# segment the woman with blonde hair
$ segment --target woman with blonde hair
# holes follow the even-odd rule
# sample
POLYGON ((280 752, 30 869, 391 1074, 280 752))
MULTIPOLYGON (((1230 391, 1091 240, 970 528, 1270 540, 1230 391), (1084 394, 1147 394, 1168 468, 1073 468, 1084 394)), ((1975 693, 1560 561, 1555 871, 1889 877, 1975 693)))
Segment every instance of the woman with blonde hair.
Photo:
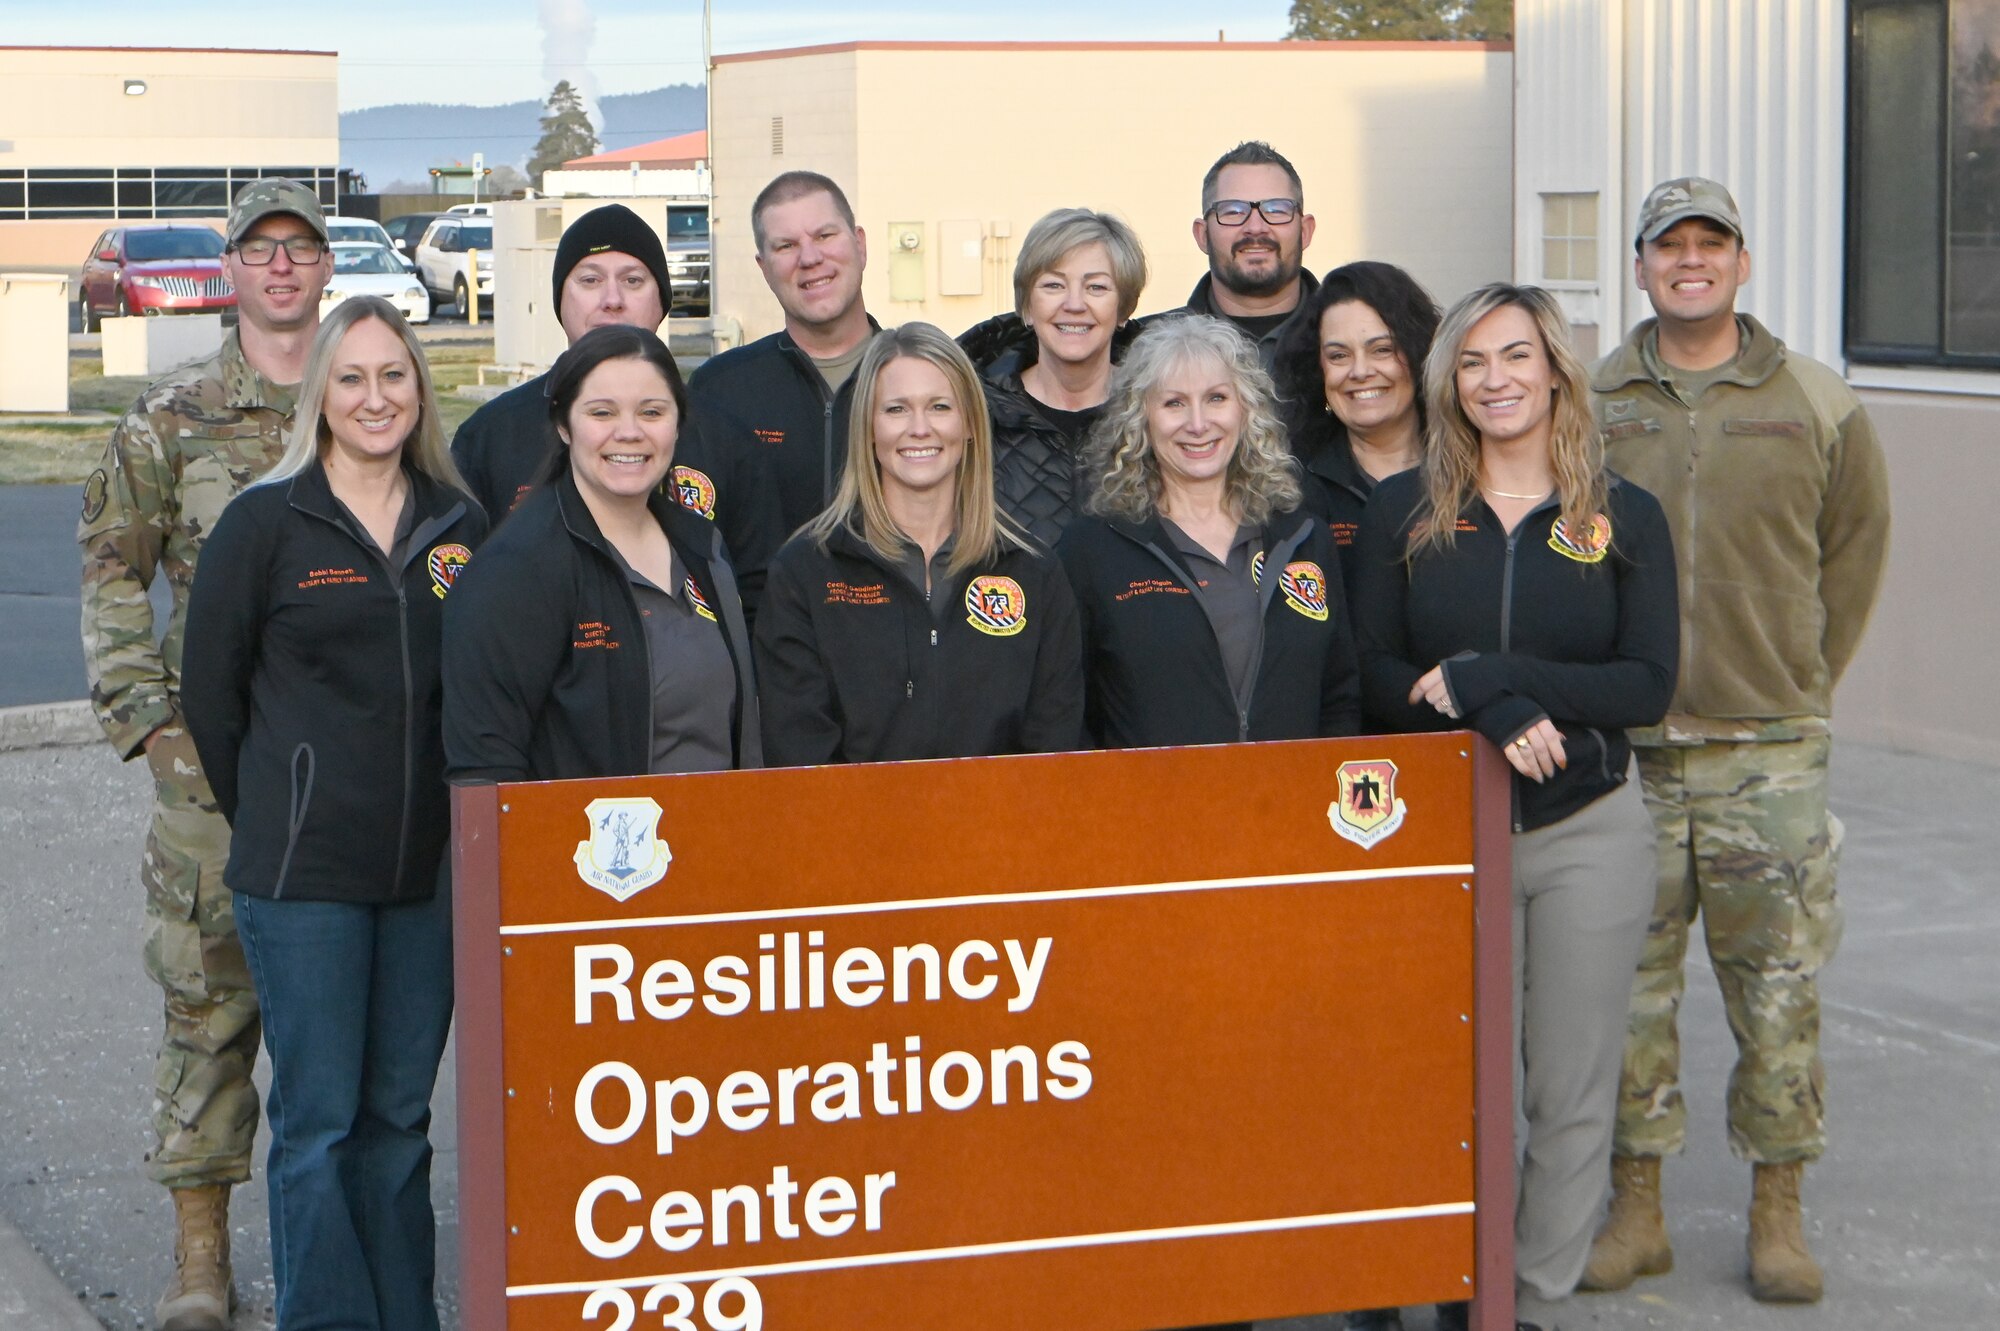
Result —
POLYGON ((1001 513, 994 499, 991 428, 973 367, 954 341, 929 324, 914 323, 875 334, 856 370, 844 472, 832 505, 785 546, 772 564, 754 638, 763 698, 765 754, 773 766, 1061 751, 1077 746, 1081 733, 1080 649, 1073 596, 1056 562, 1001 513))
POLYGON ((1278 419, 1273 388, 1249 339, 1223 321, 1200 315, 1177 315, 1151 322, 1122 362, 1088 456, 1095 485, 1085 515, 1072 524, 1058 549, 1076 592, 1083 623, 1087 724, 1097 745, 1135 747, 1345 735, 1358 732, 1358 681, 1336 554, 1327 525, 1301 509, 1301 485, 1278 419))
POLYGON ((1077 463, 1092 426, 1102 414, 1114 366, 1138 332, 1132 318, 1147 282, 1147 262, 1136 233, 1115 215, 1074 207, 1055 210, 1033 223, 1023 241, 1014 269, 1015 312, 990 319, 961 335, 960 342, 979 371, 994 429, 996 489, 1002 511, 1051 549, 1078 509, 1077 463))
POLYGON ((188 725, 232 836, 226 875, 271 1057, 269 1181, 279 1328, 325 1325, 433 1328, 434 1224, 430 1201, 429 1103, 452 1012, 451 897, 439 878, 450 826, 441 731, 443 603, 488 525, 448 457, 425 357, 400 313, 378 297, 346 300, 322 321, 305 368, 293 430, 278 466, 227 506, 210 537, 190 596, 182 686, 188 725))
POLYGON ((1494 284, 1467 295, 1444 317, 1425 369, 1429 431, 1421 467, 1381 482, 1362 517, 1355 616, 1369 724, 1398 732, 1471 727, 1499 746, 1513 768, 1514 1001, 1522 1105, 1528 1122, 1516 1219, 1517 1294, 1526 1324, 1557 1314, 1582 1273, 1607 1171, 1630 988, 1651 910, 1656 874, 1653 827, 1640 799, 1624 728, 1658 723, 1670 699, 1678 657, 1677 583, 1671 539, 1658 501, 1604 469, 1602 442, 1589 414, 1587 375, 1568 343, 1567 321, 1555 299, 1542 289, 1494 284))

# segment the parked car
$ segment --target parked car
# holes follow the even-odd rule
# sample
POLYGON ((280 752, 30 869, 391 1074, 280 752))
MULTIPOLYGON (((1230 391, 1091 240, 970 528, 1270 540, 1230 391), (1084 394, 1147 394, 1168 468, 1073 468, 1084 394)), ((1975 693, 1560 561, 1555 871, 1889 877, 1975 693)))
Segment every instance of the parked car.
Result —
POLYGON ((369 242, 393 248, 390 236, 380 223, 368 218, 330 216, 325 219, 329 242, 333 243, 346 242, 369 242))
POLYGON ((421 282, 408 270, 405 260, 386 245, 373 242, 336 240, 332 245, 333 274, 322 296, 321 316, 349 296, 372 295, 386 299, 412 323, 427 323, 431 315, 431 301, 421 282))
POLYGON ((222 271, 223 240, 215 230, 197 223, 138 225, 112 228, 99 235, 82 269, 77 293, 82 326, 85 332, 98 332, 103 316, 219 311, 236 305, 236 292, 222 271))
POLYGON ((474 290, 483 301, 492 296, 493 225, 489 219, 447 214, 434 220, 417 245, 415 255, 420 279, 434 302, 456 304, 462 316, 469 313, 468 302, 474 290))
POLYGON ((446 212, 451 215, 487 217, 491 216, 491 205, 486 203, 452 205, 446 212))
POLYGON ((414 248, 431 222, 443 214, 435 213, 412 213, 389 219, 382 224, 393 246, 401 256, 413 259, 414 248))
POLYGON ((710 311, 711 246, 707 205, 669 205, 667 213, 667 257, 671 288, 669 313, 705 317, 710 311))

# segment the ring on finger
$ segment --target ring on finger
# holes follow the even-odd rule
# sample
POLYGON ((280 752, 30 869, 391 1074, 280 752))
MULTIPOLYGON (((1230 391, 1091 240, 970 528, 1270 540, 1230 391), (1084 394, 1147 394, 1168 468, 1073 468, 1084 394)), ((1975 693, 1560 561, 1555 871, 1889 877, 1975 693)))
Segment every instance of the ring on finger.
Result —
POLYGON ((1526 750, 1531 747, 1529 739, 1525 736, 1523 736, 1514 741, 1515 747, 1526 750))

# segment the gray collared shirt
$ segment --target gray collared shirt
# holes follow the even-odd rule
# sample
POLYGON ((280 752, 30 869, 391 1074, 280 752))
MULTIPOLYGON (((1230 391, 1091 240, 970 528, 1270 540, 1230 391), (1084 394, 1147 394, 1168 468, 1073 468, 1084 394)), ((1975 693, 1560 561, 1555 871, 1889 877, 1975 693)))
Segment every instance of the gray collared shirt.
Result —
POLYGON ((934 618, 941 620, 949 609, 936 593, 948 585, 948 566, 955 547, 955 533, 946 537, 930 560, 927 569, 920 547, 914 542, 905 540, 897 562, 897 567, 917 589, 924 591, 934 618))
POLYGON ((1197 598, 1207 616, 1219 644, 1228 677, 1239 711, 1248 710, 1261 654, 1263 631, 1262 603, 1253 567, 1262 550, 1261 532, 1255 527, 1240 524, 1225 561, 1220 561, 1171 520, 1161 516, 1162 527, 1175 548, 1187 556, 1196 575, 1197 598))
POLYGON ((735 765, 731 720, 736 700, 736 671, 715 613, 703 606, 684 565, 676 558, 673 569, 676 589, 667 592, 628 565, 625 569, 643 620, 652 678, 652 737, 650 773, 665 774, 731 770, 735 765))

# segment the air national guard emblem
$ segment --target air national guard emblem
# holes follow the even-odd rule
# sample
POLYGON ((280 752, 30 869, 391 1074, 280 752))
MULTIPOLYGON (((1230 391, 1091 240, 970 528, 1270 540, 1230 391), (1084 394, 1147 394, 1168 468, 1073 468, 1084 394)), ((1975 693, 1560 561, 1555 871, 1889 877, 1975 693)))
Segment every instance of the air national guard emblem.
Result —
POLYGON ((672 470, 672 481, 679 503, 713 522, 716 498, 714 485, 708 476, 695 468, 677 465, 672 470))
POLYGON ((428 571, 433 582, 433 592, 440 599, 444 598, 454 584, 457 577, 471 557, 470 549, 461 544, 452 543, 436 546, 430 551, 427 562, 428 571))
POLYGON ((965 602, 970 625, 984 634, 1002 637, 1016 635, 1026 627, 1026 595, 1017 581, 1007 577, 990 575, 976 578, 968 586, 965 602))
POLYGON ((1572 534, 1564 520, 1559 517, 1553 525, 1548 544, 1550 548, 1570 559, 1585 563, 1597 563, 1603 560, 1613 537, 1610 519, 1600 512, 1591 518, 1588 528, 1580 533, 1572 534))
POLYGON ((1328 808, 1328 818, 1333 832, 1365 849, 1369 849, 1398 830, 1406 818, 1406 804, 1395 793, 1397 767, 1390 760, 1355 760, 1342 763, 1337 770, 1338 797, 1328 808))
POLYGON ((655 835, 662 809, 651 797, 606 797, 593 800, 585 808, 590 830, 589 839, 578 843, 574 858, 580 878, 588 885, 622 902, 664 878, 673 859, 668 843, 655 835))
POLYGON ((1326 581, 1322 570, 1318 564, 1310 561, 1297 561, 1287 565, 1281 576, 1279 585, 1288 606, 1308 618, 1323 622, 1328 618, 1326 581))

